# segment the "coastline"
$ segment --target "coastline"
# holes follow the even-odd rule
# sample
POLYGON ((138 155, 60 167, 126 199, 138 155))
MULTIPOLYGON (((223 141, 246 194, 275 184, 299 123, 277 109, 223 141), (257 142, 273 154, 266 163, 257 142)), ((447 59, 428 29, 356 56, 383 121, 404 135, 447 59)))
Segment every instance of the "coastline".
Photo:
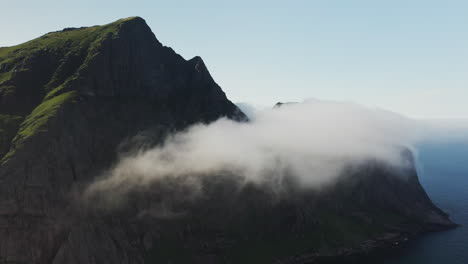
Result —
POLYGON ((391 232, 391 231, 383 234, 375 238, 364 241, 355 247, 338 248, 336 254, 325 255, 321 255, 317 253, 309 253, 293 256, 276 261, 274 264, 357 264, 374 263, 379 260, 404 248, 407 242, 416 240, 427 234, 437 232, 442 232, 459 227, 461 225, 451 222, 443 225, 429 225, 418 231, 414 232, 409 231, 391 232))

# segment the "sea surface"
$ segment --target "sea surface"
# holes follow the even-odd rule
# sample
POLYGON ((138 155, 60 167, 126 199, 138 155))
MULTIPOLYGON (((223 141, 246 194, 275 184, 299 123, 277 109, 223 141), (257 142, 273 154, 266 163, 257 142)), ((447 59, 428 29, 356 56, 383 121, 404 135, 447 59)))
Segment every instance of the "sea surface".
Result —
POLYGON ((423 143, 417 147, 418 153, 418 171, 421 183, 434 203, 451 216, 451 219, 462 226, 452 230, 428 234, 409 242, 400 249, 385 257, 377 263, 390 264, 468 264, 468 142, 443 142, 435 143, 423 143))

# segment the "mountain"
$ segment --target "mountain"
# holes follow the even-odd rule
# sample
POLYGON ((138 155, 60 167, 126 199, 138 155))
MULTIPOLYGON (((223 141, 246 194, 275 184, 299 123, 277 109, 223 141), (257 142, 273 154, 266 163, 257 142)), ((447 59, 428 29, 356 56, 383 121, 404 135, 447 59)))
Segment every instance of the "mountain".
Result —
POLYGON ((402 170, 375 162, 351 168, 334 184, 320 191, 302 189, 290 178, 283 183, 284 191, 279 195, 270 189, 244 183, 235 175, 214 175, 205 177, 201 187, 205 190, 203 197, 192 200, 184 198, 189 194, 170 182, 149 187, 146 191, 133 194, 116 209, 108 209, 81 201, 83 188, 117 162, 120 154, 160 143, 169 134, 199 122, 207 123, 224 116, 239 121, 248 121, 244 114, 229 100, 210 75, 202 59, 198 57, 187 60, 159 42, 143 19, 135 17, 120 20, 107 25, 82 28, 69 28, 51 33, 17 46, 0 48, 0 263, 204 263, 305 263, 318 260, 322 256, 349 255, 405 239, 412 235, 453 226, 447 215, 434 206, 420 185, 414 168, 402 170), (161 214, 163 200, 173 214, 161 214))

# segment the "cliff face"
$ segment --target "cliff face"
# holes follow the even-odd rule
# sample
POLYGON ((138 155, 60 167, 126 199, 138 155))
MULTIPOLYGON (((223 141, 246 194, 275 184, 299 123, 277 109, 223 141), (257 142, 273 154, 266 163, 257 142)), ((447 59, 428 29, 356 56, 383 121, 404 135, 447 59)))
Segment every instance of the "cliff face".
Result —
POLYGON ((115 162, 120 152, 146 144, 160 142, 165 135, 197 122, 209 122, 223 116, 238 120, 246 119, 240 110, 228 100, 222 90, 212 79, 201 58, 197 57, 187 61, 157 40, 142 18, 121 19, 108 25, 52 32, 32 41, 14 47, 0 48, 0 263, 149 263, 153 260, 160 261, 214 263, 255 261, 256 256, 264 263, 276 258, 276 249, 280 256, 305 252, 332 252, 349 245, 354 245, 392 230, 399 233, 418 232, 452 225, 446 215, 433 205, 419 184, 415 171, 395 171, 380 165, 364 167, 352 171, 329 190, 321 193, 299 190, 292 183, 290 195, 279 198, 256 186, 240 186, 235 178, 218 176, 204 183, 207 192, 203 198, 190 203, 171 201, 184 211, 184 216, 169 220, 152 214, 165 191, 157 186, 147 193, 135 195, 122 209, 115 211, 101 211, 90 209, 77 201, 83 186, 115 162), (409 177, 393 177, 400 172, 409 177))
MULTIPOLYGON (((100 244, 113 252, 99 254, 106 262, 96 259, 92 252, 83 253, 83 258, 77 258, 78 263, 112 263, 125 262, 117 245, 106 245, 111 238, 87 228, 86 223, 71 230, 67 223, 71 192, 76 183, 84 182, 115 161, 118 148, 125 140, 145 131, 149 131, 157 138, 170 131, 180 129, 195 122, 210 122, 222 116, 238 119, 245 117, 226 97, 222 90, 212 79, 201 58, 197 57, 187 61, 170 49, 161 45, 142 18, 128 18, 108 25, 54 32, 18 46, 0 49, 0 125, 0 157, 2 164, 0 168, 0 263, 50 263, 56 258, 62 258, 57 252, 69 238, 80 235, 81 242, 97 240, 89 246, 103 253, 109 250, 98 250, 100 244), (79 262, 89 257, 90 261, 79 262)), ((123 235, 116 232, 109 232, 114 236, 123 235)))

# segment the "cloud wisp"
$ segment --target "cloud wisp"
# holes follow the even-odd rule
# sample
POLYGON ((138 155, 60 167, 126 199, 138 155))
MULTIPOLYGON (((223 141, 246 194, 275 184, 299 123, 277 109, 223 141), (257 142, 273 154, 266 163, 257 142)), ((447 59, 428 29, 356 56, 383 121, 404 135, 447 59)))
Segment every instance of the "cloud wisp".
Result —
POLYGON ((205 176, 233 174, 246 181, 259 184, 270 181, 280 181, 285 175, 294 176, 302 186, 316 187, 333 181, 346 166, 372 160, 382 161, 392 166, 408 166, 401 154, 402 149, 410 147, 417 137, 414 122, 399 115, 386 111, 368 108, 354 104, 310 100, 305 102, 257 112, 251 122, 241 123, 222 118, 210 124, 197 124, 184 131, 171 135, 159 146, 124 157, 102 177, 88 187, 87 193, 112 191, 112 193, 125 193, 142 188, 163 179, 182 179, 195 187, 198 179, 205 176))

